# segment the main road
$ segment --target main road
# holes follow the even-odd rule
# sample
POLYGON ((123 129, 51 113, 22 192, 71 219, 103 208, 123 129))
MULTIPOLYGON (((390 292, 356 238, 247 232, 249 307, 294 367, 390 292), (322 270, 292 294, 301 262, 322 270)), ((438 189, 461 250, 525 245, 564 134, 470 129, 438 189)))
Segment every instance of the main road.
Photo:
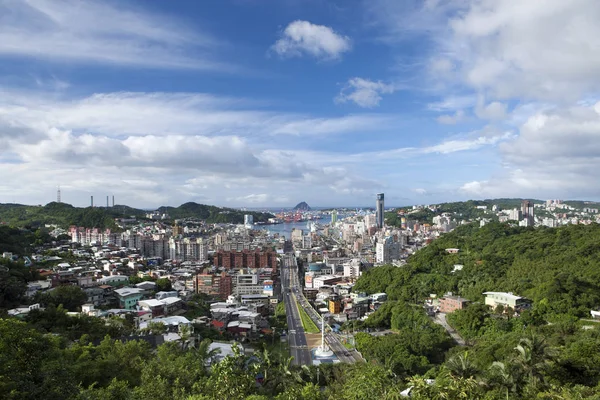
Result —
POLYGON ((285 304, 288 329, 288 341, 290 352, 293 357, 293 363, 297 365, 312 365, 312 359, 297 306, 295 298, 291 292, 291 275, 292 261, 288 256, 284 256, 282 260, 281 277, 281 281, 283 293, 283 297, 285 304))
MULTIPOLYGON (((299 306, 303 308, 319 329, 321 328, 322 324, 321 322, 322 318, 309 303, 302 292, 298 277, 298 271, 295 257, 292 255, 286 255, 283 260, 283 264, 287 273, 287 283, 295 296, 289 296, 292 300, 296 298, 299 306)), ((326 343, 335 354, 340 361, 346 363, 351 363, 363 361, 361 355, 354 350, 347 349, 341 342, 337 334, 333 333, 331 327, 325 323, 325 339, 326 343)))

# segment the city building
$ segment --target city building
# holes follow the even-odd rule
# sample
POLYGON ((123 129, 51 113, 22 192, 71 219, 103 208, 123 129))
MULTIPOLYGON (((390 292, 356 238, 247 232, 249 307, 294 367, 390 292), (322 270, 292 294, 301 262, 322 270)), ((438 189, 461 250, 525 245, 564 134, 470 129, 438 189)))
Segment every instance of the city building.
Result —
POLYGON ((398 260, 400 257, 400 243, 393 240, 393 237, 389 236, 380 241, 376 244, 376 263, 388 263, 394 260, 398 260))
POLYGON ((460 310, 465 308, 469 302, 467 299, 457 296, 448 295, 441 298, 439 302, 439 308, 440 312, 445 313, 451 313, 457 310, 460 310))
POLYGON ((523 220, 527 220, 527 225, 525 226, 534 226, 534 205, 531 201, 527 200, 523 200, 521 210, 523 220))
POLYGON ((496 306, 501 305, 505 307, 509 307, 516 310, 528 307, 530 303, 527 299, 520 296, 515 295, 510 292, 484 292, 483 295, 485 295, 485 304, 493 308, 498 307, 496 306))
POLYGON ((376 208, 376 224, 377 228, 382 229, 384 226, 384 193, 379 193, 378 195, 377 193, 376 208))
POLYGON ((142 299, 145 293, 144 290, 137 288, 124 288, 113 290, 119 301, 119 306, 122 308, 132 310, 136 308, 138 301, 142 299))
POLYGON ((253 224, 253 215, 244 215, 244 223, 245 227, 250 228, 248 229, 252 228, 253 224))

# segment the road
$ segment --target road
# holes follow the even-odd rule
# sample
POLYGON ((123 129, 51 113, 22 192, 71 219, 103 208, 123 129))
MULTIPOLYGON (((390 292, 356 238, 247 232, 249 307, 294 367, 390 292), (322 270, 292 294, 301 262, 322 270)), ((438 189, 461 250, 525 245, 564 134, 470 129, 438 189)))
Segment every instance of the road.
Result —
POLYGON ((297 307, 296 302, 290 290, 291 275, 290 270, 291 261, 285 255, 282 262, 281 275, 281 281, 283 293, 283 298, 285 302, 286 314, 288 329, 288 341, 290 353, 293 357, 293 363, 296 365, 312 365, 312 359, 310 351, 307 344, 306 338, 300 316, 297 307))
MULTIPOLYGON (((288 274, 289 284, 294 295, 295 295, 299 305, 304 309, 320 330, 322 323, 322 318, 310 304, 302 292, 298 277, 296 260, 293 255, 286 255, 284 261, 288 274)), ((338 359, 342 362, 351 363, 363 361, 362 357, 357 351, 347 349, 340 340, 337 334, 333 333, 331 327, 325 323, 325 339, 326 343, 335 354, 338 359)))
POLYGON ((465 342, 463 338, 447 323, 446 319, 446 315, 447 314, 439 312, 441 313, 437 313, 433 319, 435 323, 440 325, 446 329, 446 330, 455 341, 458 345, 464 346, 465 342))

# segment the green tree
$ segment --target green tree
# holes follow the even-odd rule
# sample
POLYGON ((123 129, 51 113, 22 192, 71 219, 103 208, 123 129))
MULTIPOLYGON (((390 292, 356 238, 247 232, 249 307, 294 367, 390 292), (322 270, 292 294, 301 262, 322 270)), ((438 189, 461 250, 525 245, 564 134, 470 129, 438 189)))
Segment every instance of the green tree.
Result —
POLYGON ((57 307, 61 305, 66 309, 70 311, 79 311, 82 304, 84 304, 87 299, 87 295, 79 287, 71 285, 62 285, 64 286, 59 286, 47 292, 38 292, 36 295, 36 300, 45 306, 52 306, 57 307))
POLYGON ((170 291, 172 288, 171 281, 167 278, 161 278, 156 281, 156 285, 157 291, 170 291))

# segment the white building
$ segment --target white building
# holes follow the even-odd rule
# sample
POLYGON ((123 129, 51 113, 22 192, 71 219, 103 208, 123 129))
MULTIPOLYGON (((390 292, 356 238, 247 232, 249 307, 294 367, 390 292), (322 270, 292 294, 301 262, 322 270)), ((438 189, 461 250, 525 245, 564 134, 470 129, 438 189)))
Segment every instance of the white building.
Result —
POLYGON ((246 228, 251 229, 253 225, 253 215, 244 215, 244 224, 246 228))
POLYGON ((392 261, 400 258, 400 245, 398 242, 394 242, 393 238, 390 235, 383 240, 378 242, 376 246, 376 262, 381 264, 382 263, 388 263, 392 261))

